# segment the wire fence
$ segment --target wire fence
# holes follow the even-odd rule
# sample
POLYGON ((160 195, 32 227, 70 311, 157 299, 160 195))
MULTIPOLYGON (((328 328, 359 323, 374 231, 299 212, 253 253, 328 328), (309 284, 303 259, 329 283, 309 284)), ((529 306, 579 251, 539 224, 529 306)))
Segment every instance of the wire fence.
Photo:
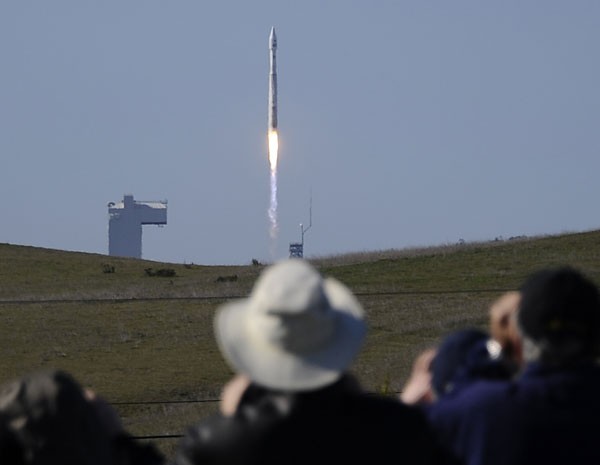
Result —
MULTIPOLYGON (((215 295, 213 296, 187 296, 171 297, 167 296, 157 297, 107 298, 67 298, 53 299, 49 298, 43 299, 0 299, 0 306, 20 305, 98 303, 116 303, 153 302, 161 301, 166 302, 189 301, 212 301, 217 302, 248 297, 244 295, 215 295)), ((422 290, 393 290, 385 291, 353 292, 357 297, 362 298, 411 295, 441 295, 505 293, 511 289, 485 288, 483 289, 422 290)), ((176 400, 125 401, 108 401, 112 406, 121 407, 186 404, 217 404, 221 399, 213 397, 200 399, 176 400)), ((171 440, 183 438, 183 434, 151 434, 147 435, 132 435, 131 440, 171 440)), ((390 392, 389 394, 398 394, 401 392, 390 392)), ((370 394, 375 395, 372 391, 370 394)))
MULTIPOLYGON (((67 304, 76 303, 127 303, 138 302, 177 301, 225 301, 246 298, 248 295, 224 295, 222 296, 194 296, 172 297, 168 296, 156 297, 107 298, 76 298, 70 299, 66 298, 54 299, 0 299, 0 305, 15 305, 58 304, 63 303, 67 304)), ((487 288, 482 289, 463 289, 441 290, 424 290, 417 291, 411 290, 398 290, 371 292, 353 292, 356 297, 369 297, 403 295, 442 295, 484 293, 501 293, 509 291, 514 289, 487 288)))

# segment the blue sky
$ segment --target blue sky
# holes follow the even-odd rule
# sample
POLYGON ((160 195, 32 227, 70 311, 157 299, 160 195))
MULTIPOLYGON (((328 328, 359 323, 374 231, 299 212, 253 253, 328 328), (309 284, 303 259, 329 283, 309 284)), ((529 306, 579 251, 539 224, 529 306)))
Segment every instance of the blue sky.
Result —
POLYGON ((3 167, 0 171, 1 217, 0 242, 107 254, 107 203, 130 193, 140 200, 169 200, 167 227, 144 227, 143 256, 151 260, 213 264, 247 264, 252 258, 268 261, 286 256, 289 242, 300 240, 299 222, 307 223, 312 191, 313 228, 304 237, 307 257, 349 252, 432 245, 506 237, 587 230, 599 228, 600 114, 600 3, 596 1, 341 1, 196 1, 132 0, 27 2, 12 0, 0 3, 0 151, 3 167), (279 237, 272 255, 268 221, 269 181, 266 140, 269 29, 274 25, 278 33, 279 109, 279 237))

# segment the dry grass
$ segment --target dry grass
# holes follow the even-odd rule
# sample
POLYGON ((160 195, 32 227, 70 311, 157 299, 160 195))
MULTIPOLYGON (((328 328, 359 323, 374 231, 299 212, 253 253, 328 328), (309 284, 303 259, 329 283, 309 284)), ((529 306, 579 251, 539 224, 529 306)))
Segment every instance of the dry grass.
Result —
MULTIPOLYGON (((163 403, 159 402, 216 398, 223 383, 232 373, 220 356, 212 335, 212 319, 217 306, 228 298, 248 295, 262 266, 215 267, 162 263, 0 244, 0 379, 7 380, 29 371, 51 366, 65 369, 117 405, 127 427, 135 435, 181 434, 187 426, 217 408, 215 403, 163 403), (144 271, 148 267, 173 269, 177 275, 170 278, 148 277, 144 271), (120 402, 159 401, 155 404, 120 404, 120 402), (236 280, 219 282, 218 277, 238 276, 236 280), (114 273, 103 273, 105 263, 114 267, 114 273)), ((398 391, 408 375, 414 356, 450 330, 465 326, 486 326, 487 307, 504 290, 516 288, 527 274, 538 268, 568 263, 581 269, 598 282, 600 278, 600 232, 589 232, 523 240, 356 254, 310 259, 324 274, 338 278, 355 292, 365 307, 370 328, 364 348, 353 369, 367 389, 398 391)), ((170 456, 177 441, 164 439, 159 445, 170 456)))

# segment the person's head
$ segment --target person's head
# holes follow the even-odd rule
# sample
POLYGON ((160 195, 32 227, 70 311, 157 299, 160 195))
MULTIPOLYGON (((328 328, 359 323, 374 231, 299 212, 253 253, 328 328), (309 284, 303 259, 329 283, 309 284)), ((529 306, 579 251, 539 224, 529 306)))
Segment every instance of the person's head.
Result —
POLYGON ((545 363, 556 364, 563 364, 595 358, 599 354, 600 340, 600 296, 596 285, 574 269, 567 267, 543 270, 529 277, 521 288, 521 299, 518 320, 519 327, 524 337, 524 356, 527 361, 538 360, 545 363))
POLYGON ((32 373, 0 387, 0 464, 29 465, 135 465, 139 464, 150 465, 163 464, 163 458, 153 445, 134 442, 123 429, 117 414, 111 406, 92 392, 84 389, 67 373, 57 370, 50 370, 32 373))
POLYGON ((110 464, 112 460, 111 436, 103 427, 94 406, 85 398, 83 390, 72 377, 62 371, 45 371, 32 374, 0 387, 0 416, 5 422, 5 437, 10 439, 10 447, 2 449, 3 454, 9 453, 25 463, 39 465, 59 463, 63 465, 91 465, 110 464))
POLYGON ((507 379, 513 374, 509 366, 500 357, 500 347, 497 342, 492 340, 486 332, 476 329, 464 329, 452 333, 445 337, 438 348, 435 356, 432 361, 430 369, 432 375, 431 384, 436 397, 441 397, 452 392, 458 387, 482 379, 507 379))
POLYGON ((332 278, 323 278, 307 261, 290 258, 266 269, 257 280, 249 298, 223 305, 215 317, 215 329, 216 337, 223 355, 236 371, 245 375, 254 383, 272 389, 286 391, 302 391, 318 389, 333 383, 347 370, 361 347, 366 330, 362 308, 354 296, 344 285, 332 278))

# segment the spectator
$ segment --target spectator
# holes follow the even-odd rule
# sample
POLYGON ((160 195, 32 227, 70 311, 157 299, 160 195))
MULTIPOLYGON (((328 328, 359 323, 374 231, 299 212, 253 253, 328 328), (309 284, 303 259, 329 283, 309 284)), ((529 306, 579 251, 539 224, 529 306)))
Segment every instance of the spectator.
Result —
POLYGON ((89 392, 84 391, 70 375, 60 371, 45 371, 32 374, 0 387, 0 463, 26 465, 156 465, 162 463, 162 458, 153 447, 138 444, 132 441, 123 430, 116 412, 106 403, 89 392))
POLYGON ((521 288, 521 301, 517 319, 518 325, 523 334, 523 355, 526 365, 523 374, 514 381, 482 381, 475 383, 451 396, 446 396, 428 408, 430 420, 445 444, 467 465, 521 464, 540 463, 547 465, 579 463, 600 463, 600 449, 597 444, 597 437, 600 430, 600 369, 595 361, 599 354, 600 328, 600 299, 596 286, 578 272, 569 267, 538 272, 530 277, 521 288))
POLYGON ((400 399, 407 404, 430 404, 440 397, 457 391, 480 379, 509 379, 516 374, 520 366, 520 340, 516 328, 516 313, 520 298, 519 292, 508 292, 493 302, 490 308, 490 336, 481 330, 473 329, 459 330, 447 336, 438 348, 429 349, 420 354, 415 361, 411 374, 400 395, 400 399))
POLYGON ((0 464, 20 465, 24 465, 24 459, 16 439, 9 425, 8 419, 3 416, 0 416, 0 464))
POLYGON ((180 445, 176 460, 179 465, 226 463, 231 464, 306 464, 430 463, 434 455, 433 439, 421 413, 394 400, 366 395, 348 372, 348 368, 361 347, 366 330, 361 306, 347 288, 333 278, 323 279, 306 261, 291 259, 272 266, 261 275, 248 299, 227 304, 220 309, 215 320, 216 336, 224 356, 238 374, 225 388, 220 413, 191 428, 180 445))
POLYGON ((514 373, 511 367, 502 356, 501 349, 490 337, 486 332, 475 329, 466 329, 451 334, 445 338, 440 346, 431 366, 432 376, 432 386, 437 398, 453 393, 479 380, 506 380, 511 378, 514 373))
POLYGON ((467 329, 454 332, 444 338, 438 349, 429 349, 423 352, 415 361, 411 375, 400 396, 401 400, 408 404, 431 404, 441 397, 454 393, 476 381, 483 379, 510 379, 514 373, 513 365, 503 358, 500 347, 486 332, 476 329, 467 329))

